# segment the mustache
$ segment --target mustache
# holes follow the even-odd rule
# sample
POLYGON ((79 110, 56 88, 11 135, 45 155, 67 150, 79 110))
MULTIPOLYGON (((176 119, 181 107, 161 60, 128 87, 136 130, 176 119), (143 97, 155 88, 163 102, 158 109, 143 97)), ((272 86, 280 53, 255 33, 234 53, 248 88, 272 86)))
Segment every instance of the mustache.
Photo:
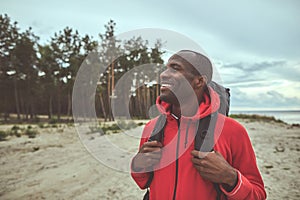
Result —
POLYGON ((160 79, 159 85, 160 84, 169 84, 174 85, 175 84, 175 80, 171 79, 167 78, 169 79, 165 78, 164 79, 160 79))

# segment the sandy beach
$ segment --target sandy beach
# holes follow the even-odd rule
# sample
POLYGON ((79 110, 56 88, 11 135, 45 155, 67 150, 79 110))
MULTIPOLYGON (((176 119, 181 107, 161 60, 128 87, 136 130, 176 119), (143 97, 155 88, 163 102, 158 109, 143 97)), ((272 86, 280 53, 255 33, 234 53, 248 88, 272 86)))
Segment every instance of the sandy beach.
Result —
MULTIPOLYGON (((0 141, 0 161, 1 167, 0 174, 1 178, 0 185, 0 199, 64 199, 68 200, 75 199, 126 199, 130 200, 141 199, 144 193, 136 185, 128 173, 130 157, 137 151, 142 126, 130 131, 130 134, 119 133, 106 136, 101 136, 97 133, 79 137, 77 131, 74 126, 61 125, 57 127, 39 128, 35 125, 31 125, 40 133, 34 138, 29 138, 25 135, 21 137, 10 137, 5 141, 0 141), (116 152, 111 153, 107 145, 113 145, 116 152), (84 146, 88 144, 88 149, 84 146)), ((247 128, 257 156, 257 161, 264 180, 269 200, 300 199, 300 155, 300 128, 280 123, 238 120, 247 128)), ((0 130, 10 130, 12 125, 0 125, 0 130)))

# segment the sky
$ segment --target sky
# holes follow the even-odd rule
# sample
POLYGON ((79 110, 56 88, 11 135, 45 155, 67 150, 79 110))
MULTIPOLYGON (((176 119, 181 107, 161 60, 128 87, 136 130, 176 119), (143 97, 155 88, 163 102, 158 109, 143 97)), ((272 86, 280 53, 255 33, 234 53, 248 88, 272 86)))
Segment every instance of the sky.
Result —
POLYGON ((155 0, 151 1, 137 0, 124 1, 120 0, 110 1, 97 0, 75 1, 63 1, 53 0, 49 1, 29 0, 0 0, 0 14, 6 13, 13 21, 17 21, 22 30, 32 27, 34 33, 40 37, 40 43, 47 43, 54 34, 68 26, 78 30, 81 35, 91 35, 98 40, 98 34, 105 32, 104 25, 112 18, 116 23, 116 34, 121 34, 125 32, 143 28, 154 28, 171 30, 190 38, 202 47, 215 64, 216 69, 221 77, 223 85, 231 89, 231 110, 300 110, 300 4, 299 0, 254 0, 250 1, 236 0, 229 0, 225 1, 217 0, 204 1, 200 0, 171 1, 167 0, 161 1, 155 0))

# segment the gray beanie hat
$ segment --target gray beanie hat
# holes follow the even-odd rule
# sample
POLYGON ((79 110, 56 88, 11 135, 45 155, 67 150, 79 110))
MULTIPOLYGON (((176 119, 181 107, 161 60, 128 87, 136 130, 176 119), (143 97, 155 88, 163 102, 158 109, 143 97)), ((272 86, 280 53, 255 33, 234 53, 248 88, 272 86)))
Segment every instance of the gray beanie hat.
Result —
POLYGON ((189 65, 195 69, 196 71, 196 73, 198 73, 203 76, 206 76, 208 84, 211 81, 212 77, 213 69, 211 61, 204 55, 194 51, 188 50, 181 50, 169 58, 171 59, 177 57, 179 57, 179 59, 182 59, 183 63, 189 65))

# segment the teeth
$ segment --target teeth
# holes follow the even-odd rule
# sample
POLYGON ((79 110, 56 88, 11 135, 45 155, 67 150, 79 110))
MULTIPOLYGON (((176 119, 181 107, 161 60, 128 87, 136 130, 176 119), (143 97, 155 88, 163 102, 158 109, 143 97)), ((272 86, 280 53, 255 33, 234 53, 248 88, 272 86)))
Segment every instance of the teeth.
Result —
POLYGON ((171 85, 169 84, 161 84, 161 87, 171 87, 171 85))

